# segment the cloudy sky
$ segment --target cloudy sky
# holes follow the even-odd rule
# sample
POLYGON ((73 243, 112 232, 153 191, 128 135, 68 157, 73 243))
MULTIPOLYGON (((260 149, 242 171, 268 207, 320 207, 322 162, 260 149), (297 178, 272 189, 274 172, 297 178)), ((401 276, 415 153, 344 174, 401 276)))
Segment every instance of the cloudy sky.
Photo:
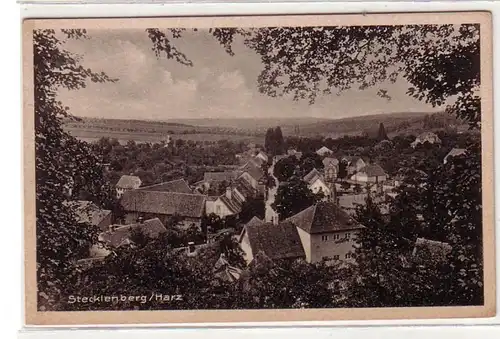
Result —
POLYGON ((182 38, 174 40, 175 46, 188 56, 194 65, 189 67, 163 57, 157 58, 151 48, 152 44, 144 30, 123 30, 88 31, 89 39, 68 41, 65 46, 70 51, 83 56, 83 65, 96 71, 104 71, 111 77, 119 79, 117 83, 90 84, 84 89, 73 91, 61 90, 59 94, 61 101, 70 108, 73 114, 79 116, 130 119, 149 119, 166 120, 171 119, 255 117, 298 117, 337 118, 392 112, 434 111, 432 107, 410 98, 405 94, 406 84, 400 82, 386 87, 393 99, 389 101, 376 96, 377 88, 362 91, 351 90, 339 96, 333 95, 321 97, 313 106, 304 102, 298 103, 288 98, 271 98, 259 93, 257 87, 257 77, 262 67, 259 57, 251 50, 247 49, 240 40, 236 41, 233 48, 235 56, 228 55, 213 37, 204 32, 186 32, 182 38))

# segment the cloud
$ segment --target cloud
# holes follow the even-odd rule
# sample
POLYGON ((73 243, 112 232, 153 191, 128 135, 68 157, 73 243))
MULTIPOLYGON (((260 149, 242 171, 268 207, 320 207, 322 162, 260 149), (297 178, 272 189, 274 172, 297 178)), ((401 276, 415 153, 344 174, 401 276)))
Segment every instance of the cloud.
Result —
POLYGON ((377 88, 364 91, 351 90, 338 97, 333 95, 319 98, 317 104, 310 106, 305 102, 296 102, 288 98, 272 98, 258 93, 256 79, 262 67, 259 57, 252 52, 245 52, 242 46, 234 57, 228 55, 214 42, 215 52, 208 48, 207 37, 201 38, 195 35, 175 41, 194 63, 194 67, 188 67, 164 58, 157 58, 151 48, 151 43, 144 32, 119 30, 98 33, 87 40, 70 41, 67 45, 67 49, 83 56, 83 65, 97 71, 103 71, 112 77, 120 79, 117 83, 91 84, 85 89, 74 91, 60 90, 59 97, 75 115, 94 117, 165 119, 188 118, 245 117, 263 118, 268 117, 305 117, 310 116, 332 118, 370 114, 381 112, 421 110, 432 110, 429 106, 407 97, 405 93, 405 86, 398 83, 387 89, 393 98, 390 103, 376 96, 377 88))

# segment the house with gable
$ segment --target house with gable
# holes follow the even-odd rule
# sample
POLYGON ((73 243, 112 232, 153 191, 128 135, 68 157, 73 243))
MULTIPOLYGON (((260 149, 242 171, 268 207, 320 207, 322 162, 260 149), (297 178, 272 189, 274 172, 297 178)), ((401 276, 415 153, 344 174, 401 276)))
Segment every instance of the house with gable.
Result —
POLYGON ((116 185, 116 190, 117 198, 121 198, 124 193, 131 190, 137 189, 140 187, 142 183, 141 179, 137 176, 129 175, 122 175, 116 185))
POLYGON ((265 184, 262 182, 265 178, 265 174, 261 167, 250 161, 246 165, 241 168, 241 174, 238 179, 242 178, 248 182, 248 184, 260 194, 264 195, 265 191, 265 184))
POLYGON ((99 208, 97 205, 90 201, 85 201, 81 200, 79 201, 71 201, 66 203, 66 205, 71 206, 76 214, 78 223, 83 224, 89 225, 97 227, 101 230, 107 230, 112 223, 112 212, 113 211, 99 208))
POLYGON ((239 237, 239 244, 244 254, 245 260, 249 265, 260 252, 272 260, 294 260, 306 258, 297 229, 292 223, 282 223, 275 225, 267 223, 260 223, 256 221, 251 221, 245 225, 239 237))
POLYGON ((331 187, 325 180, 323 175, 319 171, 314 168, 302 179, 307 183, 308 187, 314 194, 318 194, 321 191, 324 195, 326 201, 332 197, 332 191, 331 187))
POLYGON ((125 245, 129 245, 133 244, 133 235, 135 230, 141 233, 146 237, 152 239, 156 239, 161 234, 167 231, 162 222, 157 218, 152 218, 154 219, 140 220, 136 223, 125 225, 111 225, 107 231, 102 232, 99 236, 99 240, 104 243, 113 248, 117 248, 125 245))
POLYGON ((339 160, 335 158, 331 157, 325 157, 323 160, 324 170, 323 170, 325 178, 327 181, 332 182, 338 177, 339 167, 339 160))
POLYGON ((334 152, 325 146, 322 146, 321 148, 316 151, 316 155, 317 154, 320 156, 327 156, 333 153, 334 152))
POLYGON ((346 170, 348 174, 348 175, 352 175, 367 165, 366 164, 365 162, 361 157, 357 156, 343 156, 341 160, 346 166, 346 170))
POLYGON ((351 262, 354 260, 353 255, 357 242, 356 240, 360 233, 365 227, 355 220, 346 212, 332 202, 320 202, 307 208, 284 221, 296 226, 305 254, 307 262, 314 263, 321 262, 325 257, 329 260, 351 262))
POLYGON ((415 140, 411 143, 411 148, 416 148, 418 145, 427 143, 440 145, 441 144, 441 140, 440 139, 435 133, 431 132, 424 132, 417 136, 415 140))
POLYGON ((158 218, 164 224, 168 224, 168 220, 174 216, 180 219, 179 227, 186 228, 193 226, 200 227, 202 218, 205 213, 206 202, 207 196, 200 194, 194 194, 144 190, 131 190, 124 193, 120 202, 125 212, 125 223, 129 224, 134 223, 141 218, 145 219, 158 218))
POLYGON ((244 200, 240 200, 239 197, 234 195, 233 188, 229 186, 226 189, 226 193, 216 197, 209 197, 206 201, 206 214, 209 215, 213 213, 221 218, 224 218, 228 216, 237 216, 241 212, 244 200))
POLYGON ((261 151, 254 157, 262 160, 262 163, 267 163, 269 160, 269 158, 267 154, 262 151, 261 151))
POLYGON ((350 177, 351 180, 362 183, 381 183, 387 180, 387 175, 383 169, 377 164, 369 164, 360 169, 350 177))

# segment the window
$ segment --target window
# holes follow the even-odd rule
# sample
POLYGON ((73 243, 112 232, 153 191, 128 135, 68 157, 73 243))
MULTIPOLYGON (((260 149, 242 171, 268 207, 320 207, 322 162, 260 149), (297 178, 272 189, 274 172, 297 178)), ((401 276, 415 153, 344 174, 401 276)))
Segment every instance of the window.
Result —
POLYGON ((335 260, 339 260, 339 255, 334 255, 333 258, 335 260))
POLYGON ((347 240, 350 240, 350 233, 346 233, 345 236, 347 240))
POLYGON ((222 206, 218 205, 216 207, 216 213, 219 214, 221 213, 221 207, 222 206))
POLYGON ((328 240, 328 236, 326 235, 322 235, 322 241, 327 241, 328 240))
POLYGON ((334 234, 333 237, 334 240, 339 240, 340 239, 340 235, 338 234, 334 234))
POLYGON ((348 259, 352 258, 352 256, 350 252, 345 254, 345 258, 348 259))

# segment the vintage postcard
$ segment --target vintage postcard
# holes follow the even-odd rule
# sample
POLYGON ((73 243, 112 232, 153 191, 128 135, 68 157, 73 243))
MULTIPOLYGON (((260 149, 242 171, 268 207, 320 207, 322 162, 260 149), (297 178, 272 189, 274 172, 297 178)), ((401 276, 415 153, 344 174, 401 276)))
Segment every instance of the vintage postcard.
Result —
POLYGON ((337 320, 416 319, 487 317, 495 315, 493 146, 492 25, 490 12, 405 14, 85 19, 25 20, 23 24, 25 192, 25 300, 27 325, 155 324, 337 320))

